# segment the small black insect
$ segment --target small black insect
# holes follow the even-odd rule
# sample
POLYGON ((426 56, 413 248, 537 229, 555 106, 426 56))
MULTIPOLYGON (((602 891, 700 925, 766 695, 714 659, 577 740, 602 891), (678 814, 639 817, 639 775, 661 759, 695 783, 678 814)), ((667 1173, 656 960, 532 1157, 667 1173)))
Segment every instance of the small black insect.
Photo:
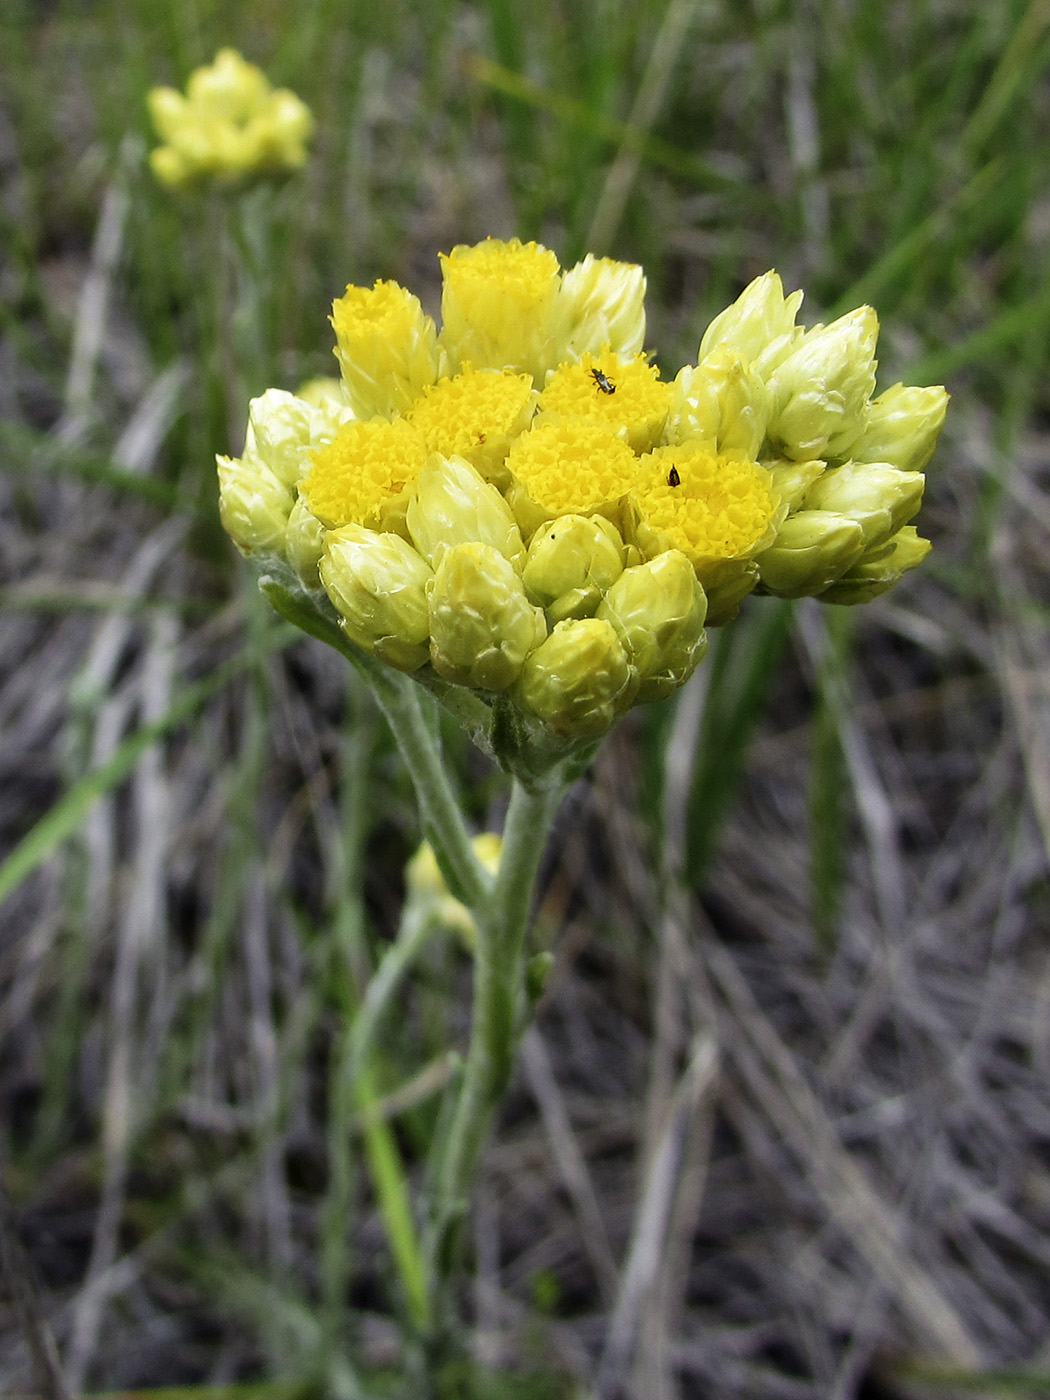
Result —
POLYGON ((596 368, 592 368, 590 372, 593 377, 598 388, 602 393, 612 395, 615 391, 615 386, 609 378, 600 370, 596 368))
POLYGON ((682 483, 678 472, 675 466, 672 465, 668 477, 668 485, 671 487, 677 487, 682 483))

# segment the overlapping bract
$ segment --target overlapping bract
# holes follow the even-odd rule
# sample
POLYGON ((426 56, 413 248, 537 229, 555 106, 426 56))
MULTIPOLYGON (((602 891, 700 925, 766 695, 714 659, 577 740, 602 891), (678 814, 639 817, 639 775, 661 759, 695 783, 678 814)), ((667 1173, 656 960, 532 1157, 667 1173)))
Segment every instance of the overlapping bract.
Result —
POLYGON ((786 296, 775 272, 756 279, 704 334, 697 361, 666 381, 643 353, 645 280, 640 268, 591 256, 565 273, 540 245, 491 239, 444 255, 441 330, 414 296, 393 282, 349 288, 332 310, 343 389, 301 399, 273 390, 253 402, 245 453, 219 462, 223 523, 245 553, 292 568, 302 588, 327 597, 351 640, 392 666, 510 702, 521 719, 569 743, 592 741, 631 705, 665 696, 687 679, 705 653, 705 627, 730 620, 749 591, 854 604, 876 596, 922 559, 929 546, 911 527, 948 400, 943 389, 895 386, 874 399, 877 320, 870 307, 807 330, 795 323, 802 293, 786 296))
POLYGON ((146 101, 161 144, 150 153, 150 164, 155 175, 163 184, 177 188, 208 181, 232 185, 254 176, 270 175, 301 167, 306 159, 306 144, 313 131, 313 118, 307 106, 289 89, 273 89, 262 71, 231 48, 221 49, 212 64, 198 68, 190 75, 185 95, 170 87, 151 88, 146 101))

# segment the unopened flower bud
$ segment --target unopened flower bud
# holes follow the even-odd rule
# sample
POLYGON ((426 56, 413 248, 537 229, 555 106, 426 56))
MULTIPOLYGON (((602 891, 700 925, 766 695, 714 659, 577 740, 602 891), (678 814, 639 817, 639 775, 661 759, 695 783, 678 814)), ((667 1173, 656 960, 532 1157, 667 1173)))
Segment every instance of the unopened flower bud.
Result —
POLYGON ((424 313, 419 299, 393 281, 378 281, 370 288, 348 285, 344 295, 333 303, 331 322, 338 338, 336 352, 348 398, 356 416, 363 419, 407 412, 425 387, 437 380, 441 364, 433 320, 424 313))
POLYGON ((687 679, 706 652, 706 636, 703 625, 707 609, 707 599, 689 560, 678 550, 669 550, 644 564, 628 568, 615 581, 598 608, 597 617, 611 622, 640 679, 637 703, 663 698, 687 679))
POLYGON ((704 586, 707 597, 707 611, 706 624, 708 628, 723 626, 737 618, 742 601, 758 587, 759 575, 757 564, 753 559, 725 565, 722 569, 704 574, 704 586))
POLYGON ((916 387, 898 383, 871 401, 863 433, 849 451, 854 461, 887 463, 903 471, 922 471, 932 455, 945 418, 949 396, 942 386, 916 387))
POLYGON ((468 541, 444 550, 429 590, 430 657, 435 670, 448 682, 493 691, 505 689, 517 679, 527 655, 545 639, 548 632, 542 611, 528 602, 518 571, 498 550, 487 544, 468 541))
POLYGON ((641 266, 589 255, 562 275, 558 302, 557 360, 579 360, 587 351, 598 355, 605 347, 627 359, 642 351, 646 325, 644 303, 646 279, 641 266))
POLYGON ((865 549, 864 529, 856 519, 830 511, 805 509, 788 518, 781 526, 774 544, 760 555, 757 561, 762 592, 785 598, 819 595, 857 561, 865 549))
POLYGON ((851 462, 825 472, 806 495, 805 508, 833 512, 850 516, 863 527, 866 550, 884 543, 915 515, 921 503, 925 482, 924 474, 901 471, 885 464, 851 462))
POLYGON ((780 459, 764 464, 769 468, 773 490, 790 515, 800 508, 808 492, 825 471, 827 463, 822 460, 815 460, 795 462, 788 459, 780 459))
POLYGON ((433 574, 429 566, 401 536, 390 533, 378 533, 355 524, 328 532, 319 568, 320 578, 334 607, 341 616, 343 628, 352 641, 399 670, 412 671, 425 663, 429 656, 429 628, 426 586, 433 574))
POLYGON ((509 561, 520 565, 525 555, 520 532, 509 507, 495 487, 485 481, 473 466, 462 457, 433 454, 418 475, 415 492, 407 507, 407 525, 413 541, 422 556, 436 569, 445 550, 459 543, 481 542, 492 546, 509 561))
POLYGON ((863 432, 867 405, 875 385, 875 350, 879 324, 874 311, 865 305, 828 325, 811 328, 778 366, 768 382, 773 402, 767 433, 787 457, 797 460, 842 456, 863 432))
POLYGON ((549 637, 525 660, 519 692, 525 707, 541 718, 556 733, 566 738, 589 739, 599 737, 630 704, 638 683, 625 650, 610 622, 603 619, 589 618, 558 623, 549 637))
POLYGON ((549 522, 538 530, 530 542, 522 576, 528 596, 545 609, 548 620, 553 623, 575 617, 592 616, 605 592, 621 574, 625 563, 626 551, 617 528, 604 517, 569 514, 549 522))
POLYGON ((711 322, 701 341, 697 360, 703 360, 718 346, 723 344, 738 352, 764 377, 802 335, 802 330, 796 326, 795 319, 804 294, 799 290, 785 298, 780 277, 775 271, 769 271, 751 282, 734 303, 711 322))
POLYGON ((897 582, 903 573, 919 564, 927 555, 931 547, 930 542, 918 535, 914 527, 905 526, 885 544, 879 548, 865 553, 858 562, 821 595, 821 601, 849 605, 865 603, 885 592, 897 582))
POLYGON ((329 413, 284 390, 268 389, 264 394, 251 400, 249 406, 249 420, 246 438, 246 453, 253 451, 273 473, 288 486, 295 486, 311 465, 311 452, 333 438, 339 426, 339 413, 329 413))
POLYGON ((247 455, 241 459, 216 456, 219 481, 219 509, 223 527, 243 553, 283 555, 286 526, 295 500, 294 492, 256 457, 247 455))
POLYGON ((727 345, 719 344, 696 366, 685 366, 676 377, 667 433, 668 442, 679 443, 695 439, 705 442, 715 451, 756 461, 765 437, 770 405, 769 392, 760 377, 738 351, 727 345))
POLYGON ((318 569, 324 546, 324 527, 309 509, 304 497, 300 494, 297 498, 290 513, 285 534, 284 553, 288 562, 306 588, 313 589, 321 588, 318 569))
MULTIPOLYGON (((435 924, 459 935, 468 949, 472 949, 476 941, 476 928, 473 916, 467 907, 450 894, 430 843, 424 842, 405 867, 407 901, 427 914, 435 924)), ((472 838, 471 843, 475 855, 490 876, 494 877, 498 870, 502 849, 502 838, 498 833, 484 832, 472 838)))
POLYGON ((328 376, 318 376, 305 381, 299 385, 296 391, 296 397, 327 414, 335 416, 341 423, 353 416, 346 391, 341 379, 328 376))

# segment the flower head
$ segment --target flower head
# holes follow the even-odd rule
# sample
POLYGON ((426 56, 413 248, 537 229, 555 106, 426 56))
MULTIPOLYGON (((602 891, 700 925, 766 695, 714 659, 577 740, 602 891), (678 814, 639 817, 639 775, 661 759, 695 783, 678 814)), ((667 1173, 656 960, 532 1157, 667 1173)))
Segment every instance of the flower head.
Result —
POLYGON ((388 416, 403 412, 413 404, 423 388, 437 378, 439 359, 435 326, 417 298, 396 283, 379 280, 370 288, 348 285, 343 296, 333 303, 331 322, 336 334, 336 352, 348 398, 357 417, 388 416))
POLYGON ((466 458, 484 478, 505 486, 510 481, 503 465, 512 442, 529 424, 533 415, 536 397, 530 375, 494 370, 475 370, 468 364, 458 373, 425 388, 407 416, 424 437, 428 450, 447 456, 457 455, 466 458))
POLYGON ((289 89, 273 89, 262 72, 230 47, 219 51, 212 65, 197 68, 190 76, 185 96, 170 87, 151 88, 146 100, 153 123, 162 143, 150 155, 151 168, 162 183, 175 188, 209 180, 232 185, 252 176, 269 175, 301 167, 306 160, 306 143, 313 131, 313 118, 307 106, 289 89))
POLYGON ((561 515, 602 513, 615 522, 619 517, 619 504, 634 482, 640 462, 623 437, 598 419, 568 418, 543 421, 515 441, 506 461, 513 481, 508 496, 524 534, 529 537, 538 526, 561 515))
POLYGON ((558 419, 581 418, 590 420, 625 438, 632 451, 640 453, 655 447, 662 437, 672 396, 672 386, 661 381, 657 370, 642 353, 628 358, 608 348, 600 353, 586 352, 578 362, 563 363, 550 374, 539 401, 539 408, 546 417, 558 419))
POLYGON ((480 368, 506 369, 526 373, 539 380, 556 361, 555 346, 561 282, 560 266, 554 253, 534 242, 524 243, 515 238, 507 242, 491 238, 471 247, 460 245, 441 257, 443 277, 441 343, 454 369, 467 361, 480 368))
POLYGON ((717 455, 699 441, 657 449, 643 459, 643 472, 631 497, 635 508, 630 533, 645 559, 651 559, 669 549, 678 550, 689 560, 709 597, 709 622, 714 625, 733 615, 740 599, 753 587, 758 575, 750 561, 774 538, 780 508, 767 471, 755 462, 717 455))
POLYGON ((302 489, 310 508, 326 527, 333 528, 352 523, 377 528, 390 528, 399 516, 403 518, 408 501, 408 490, 426 461, 426 444, 421 434, 405 419, 376 419, 347 422, 328 445, 316 454, 302 489))
POLYGON ((348 287, 331 314, 342 380, 290 395, 274 389, 254 401, 243 457, 219 459, 223 522, 244 553, 291 580, 357 647, 420 680, 469 722, 505 766, 531 777, 598 738, 631 705, 662 698, 684 683, 705 654, 707 627, 729 623, 750 591, 852 604, 876 596, 922 559, 929 546, 908 524, 921 503, 925 466, 944 418, 945 391, 896 385, 873 399, 877 318, 869 307, 808 330, 797 322, 802 292, 787 294, 773 271, 755 280, 703 335, 696 363, 665 380, 644 352, 644 274, 633 265, 589 257, 563 273, 553 252, 538 244, 488 239, 442 255, 443 292, 440 330, 414 295, 393 281, 348 287))

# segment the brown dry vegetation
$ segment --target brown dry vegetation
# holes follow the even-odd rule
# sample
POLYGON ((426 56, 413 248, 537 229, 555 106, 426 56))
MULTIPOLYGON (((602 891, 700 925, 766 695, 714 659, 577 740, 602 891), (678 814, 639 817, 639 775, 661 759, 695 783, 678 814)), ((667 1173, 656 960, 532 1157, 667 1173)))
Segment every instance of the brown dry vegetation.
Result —
MULTIPOLYGON (((536 934, 555 966, 487 1160, 473 1216, 475 1355, 531 1395, 788 1400, 1050 1392, 1050 694, 1045 118, 1046 6, 1005 5, 996 20, 963 3, 915 7, 915 91, 931 80, 922 44, 939 45, 956 92, 914 98, 914 147, 887 121, 849 136, 901 56, 871 48, 883 7, 760 5, 690 19, 692 45, 641 122, 686 150, 704 115, 727 186, 700 187, 642 155, 607 251, 647 262, 654 290, 652 339, 671 357, 749 274, 775 263, 829 306, 918 227, 927 233, 870 295, 885 313, 884 360, 891 375, 924 361, 955 393, 921 521, 936 554, 896 591, 842 623, 808 602, 779 624, 777 605, 752 599, 720 680, 761 711, 730 801, 708 663, 678 700, 622 723, 566 804, 548 855, 536 934), (764 73, 776 97, 762 122, 746 108, 764 73), (892 189, 914 223, 878 223, 892 189), (992 193, 969 203, 958 193, 983 177, 992 193)), ((165 295, 155 281, 180 214, 147 181, 134 141, 120 155, 96 60, 105 35, 121 34, 126 124, 141 128, 136 82, 180 78, 149 46, 151 9, 14 16, 0 108, 0 186, 8 251, 0 344, 0 827, 8 849, 33 856, 7 890, 0 933, 0 1393, 60 1392, 57 1367, 33 1351, 53 1337, 71 1391, 182 1384, 191 1393, 320 1394, 334 1327, 357 1364, 396 1363, 396 1293, 358 1139, 332 1106, 344 986, 363 976, 397 919, 403 862, 419 838, 409 786, 379 717, 338 656, 277 628, 216 533, 206 464, 226 431, 220 348, 207 314, 191 315, 192 248, 165 295), (27 55, 62 98, 45 114, 14 68, 27 55), (157 721, 160 742, 128 749, 129 737, 157 721), (340 1217, 334 1172, 347 1172, 347 1218, 340 1217)), ((607 199, 610 147, 472 86, 456 107, 463 54, 487 43, 481 9, 443 7, 444 67, 387 32, 333 40, 311 89, 309 49, 258 43, 319 112, 328 175, 308 175, 310 231, 290 234, 295 324, 273 352, 282 384, 326 368, 325 308, 343 282, 390 274, 433 288, 436 249, 489 232, 540 234, 561 252, 607 199), (324 134, 325 81, 349 71, 345 141, 324 134), (353 183, 354 255, 337 239, 341 177, 353 183), (520 173, 523 110, 548 181, 520 173), (583 213, 569 205, 573 155, 582 165, 583 213)), ((406 1163, 416 1161, 465 1026, 470 968, 451 944, 425 962, 387 1046, 385 1082, 406 1163)), ((447 748, 479 827, 500 819, 503 783, 451 733, 447 748)), ((632 7, 616 116, 627 118, 664 11, 632 7)), ((179 31, 196 61, 230 36, 209 14, 179 31)), ((555 39, 530 58, 543 81, 563 86, 555 39)), ((549 6, 541 22, 587 34, 587 18, 549 6)), ((298 209, 286 189, 277 223, 298 209)))

